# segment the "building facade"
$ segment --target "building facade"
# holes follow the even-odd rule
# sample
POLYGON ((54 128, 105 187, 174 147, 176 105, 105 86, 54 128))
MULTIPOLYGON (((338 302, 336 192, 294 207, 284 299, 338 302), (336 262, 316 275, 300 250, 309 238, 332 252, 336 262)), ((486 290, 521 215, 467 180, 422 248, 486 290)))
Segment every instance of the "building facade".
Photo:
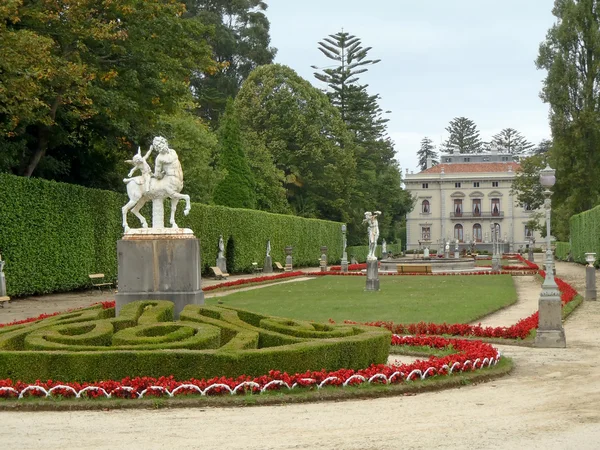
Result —
POLYGON ((540 243, 540 235, 527 227, 527 223, 534 212, 525 205, 520 205, 515 197, 510 193, 513 180, 520 165, 512 159, 512 155, 489 153, 484 154, 443 154, 439 164, 416 174, 405 174, 404 181, 406 190, 410 192, 416 201, 413 209, 407 216, 407 251, 427 247, 431 250, 443 251, 447 242, 453 252, 457 242, 460 251, 466 248, 492 251, 492 242, 494 233, 504 252, 517 251, 526 247, 534 239, 540 243))

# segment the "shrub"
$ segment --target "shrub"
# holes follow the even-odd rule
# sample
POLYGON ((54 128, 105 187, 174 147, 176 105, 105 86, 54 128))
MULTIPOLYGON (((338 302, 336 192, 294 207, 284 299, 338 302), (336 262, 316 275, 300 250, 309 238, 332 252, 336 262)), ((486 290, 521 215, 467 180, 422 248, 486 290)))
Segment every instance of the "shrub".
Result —
POLYGON ((180 323, 166 319, 174 306, 168 302, 140 301, 131 303, 122 308, 120 318, 105 318, 113 309, 104 310, 101 305, 74 313, 59 315, 28 324, 0 328, 0 377, 30 381, 38 379, 59 379, 70 382, 80 382, 141 376, 159 377, 171 375, 179 379, 221 377, 256 376, 275 370, 291 373, 300 373, 312 370, 358 369, 386 362, 391 335, 389 331, 379 328, 351 325, 316 324, 309 322, 270 317, 238 309, 189 305, 182 311, 180 323))

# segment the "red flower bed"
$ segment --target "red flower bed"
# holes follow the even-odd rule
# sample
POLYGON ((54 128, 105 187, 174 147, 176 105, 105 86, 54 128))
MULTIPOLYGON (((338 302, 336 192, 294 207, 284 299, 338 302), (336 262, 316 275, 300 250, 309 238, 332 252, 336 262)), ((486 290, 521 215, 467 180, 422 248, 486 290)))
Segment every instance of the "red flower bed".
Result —
POLYGON ((418 360, 411 364, 391 365, 374 365, 362 370, 341 369, 336 371, 309 371, 292 375, 272 370, 266 375, 254 378, 244 375, 236 378, 216 377, 211 379, 178 381, 171 376, 156 378, 147 377, 127 378, 120 381, 104 381, 96 383, 65 383, 53 380, 40 381, 30 384, 8 379, 0 380, 0 398, 19 398, 30 395, 40 397, 55 395, 80 398, 85 397, 94 398, 103 397, 138 398, 146 396, 201 394, 201 395, 234 394, 285 389, 292 389, 299 387, 320 388, 327 385, 344 386, 360 384, 365 382, 391 384, 436 375, 448 375, 455 371, 473 370, 497 363, 500 357, 499 352, 491 345, 478 341, 470 341, 427 336, 416 336, 410 337, 392 336, 392 345, 407 346, 428 346, 434 348, 447 348, 451 346, 457 353, 441 357, 430 356, 427 360, 418 360))
MULTIPOLYGON (((365 263, 361 263, 363 264, 349 264, 348 266, 348 270, 351 271, 355 271, 362 270, 367 268, 367 264, 365 263)), ((332 271, 341 271, 341 266, 339 265, 333 265, 335 266, 330 266, 329 270, 332 271)))
MULTIPOLYGON (((382 274, 388 276, 457 276, 480 275, 492 275, 509 274, 512 272, 506 271, 502 271, 495 273, 490 272, 492 271, 480 271, 476 272, 470 272, 466 273, 462 272, 447 272, 425 273, 398 273, 394 272, 382 274)), ((329 271, 325 272, 314 272, 304 274, 310 276, 323 276, 327 275, 346 276, 366 276, 366 273, 360 272, 336 272, 329 271)))
POLYGON ((274 275, 266 276, 261 276, 252 278, 240 279, 234 281, 226 282, 210 286, 203 287, 202 290, 205 291, 209 291, 225 287, 238 286, 246 284, 263 282, 268 281, 290 278, 307 275, 301 271, 296 271, 294 272, 286 272, 274 275))

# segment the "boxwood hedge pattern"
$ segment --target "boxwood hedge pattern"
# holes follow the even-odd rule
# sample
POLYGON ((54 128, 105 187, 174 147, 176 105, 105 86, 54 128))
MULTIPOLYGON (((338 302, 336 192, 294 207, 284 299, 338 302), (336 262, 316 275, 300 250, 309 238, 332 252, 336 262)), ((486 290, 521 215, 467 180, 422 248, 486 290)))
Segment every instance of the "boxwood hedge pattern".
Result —
POLYGON ((25 324, 0 328, 0 379, 7 378, 29 382, 39 379, 58 379, 71 382, 86 382, 142 376, 156 377, 173 375, 176 379, 209 378, 217 376, 236 377, 243 375, 256 376, 276 370, 292 373, 301 373, 310 370, 362 369, 372 364, 381 364, 387 360, 391 333, 383 328, 348 325, 323 324, 265 316, 248 311, 226 307, 187 305, 180 315, 180 321, 173 321, 173 303, 166 301, 139 301, 124 305, 118 317, 114 317, 114 308, 106 309, 99 305, 25 324))
MULTIPOLYGON (((115 281, 117 276, 117 262, 116 241, 122 237, 121 208, 126 202, 126 195, 117 193, 39 179, 31 179, 0 173, 0 252, 7 263, 5 267, 8 295, 15 296, 73 290, 90 285, 88 275, 92 273, 104 273, 108 281, 115 281)), ((250 271, 254 262, 263 267, 267 240, 271 239, 272 261, 285 262, 285 246, 292 246, 294 262, 297 266, 316 265, 321 254, 320 246, 327 245, 330 264, 339 262, 342 254, 341 223, 274 214, 260 211, 211 206, 194 203, 189 216, 183 216, 181 207, 177 215, 178 226, 191 228, 200 241, 203 269, 214 266, 218 251, 219 235, 223 235, 225 242, 234 241, 233 254, 234 267, 229 266, 228 271, 232 273, 250 271)), ((132 227, 138 226, 136 217, 131 216, 128 221, 132 227)), ((168 215, 169 202, 164 202, 168 215)))

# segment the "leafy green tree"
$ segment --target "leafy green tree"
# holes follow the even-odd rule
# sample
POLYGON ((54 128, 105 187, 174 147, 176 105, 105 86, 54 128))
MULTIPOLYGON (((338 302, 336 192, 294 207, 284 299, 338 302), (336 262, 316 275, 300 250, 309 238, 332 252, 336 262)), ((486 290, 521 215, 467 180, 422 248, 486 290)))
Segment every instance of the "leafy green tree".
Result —
POLYGON ((465 117, 455 117, 450 123, 446 130, 449 134, 449 136, 442 146, 442 150, 450 154, 459 153, 459 154, 468 153, 476 153, 482 151, 482 144, 476 124, 472 120, 465 117))
POLYGON ((244 83, 235 101, 250 165, 257 181, 257 197, 259 209, 281 210, 281 191, 294 213, 298 215, 335 220, 347 220, 355 181, 356 165, 354 158, 352 137, 346 128, 336 108, 331 105, 327 97, 288 67, 279 65, 269 65, 256 68, 244 83))
POLYGON ((520 160, 520 166, 512 183, 511 190, 511 195, 516 196, 517 200, 522 206, 527 205, 531 210, 535 210, 543 206, 544 200, 543 189, 539 181, 539 173, 546 165, 546 158, 542 155, 533 155, 520 160))
POLYGON ((416 155, 420 158, 418 163, 421 170, 425 170, 427 167, 427 161, 430 157, 432 165, 436 165, 439 163, 438 156, 432 141, 429 137, 424 137, 421 142, 421 146, 416 155))
MULTIPOLYGON (((553 139, 550 155, 556 169, 556 183, 553 196, 553 218, 557 217, 556 223, 565 228, 571 215, 590 209, 600 202, 600 126, 600 46, 600 10, 596 0, 555 0, 552 12, 556 19, 555 24, 549 29, 545 39, 540 45, 536 66, 547 71, 541 94, 542 100, 550 105, 550 125, 553 139)), ((561 234, 557 232, 556 236, 563 239, 569 234, 567 230, 561 234)))
POLYGON ((219 129, 220 151, 219 162, 226 174, 217 187, 214 196, 214 203, 231 207, 252 209, 256 208, 255 182, 242 145, 240 127, 239 122, 235 114, 231 100, 228 104, 219 129))
POLYGON ((123 186, 119 181, 120 161, 151 137, 161 116, 175 113, 185 99, 190 98, 189 77, 192 71, 209 71, 217 69, 206 41, 207 29, 198 21, 183 19, 184 5, 178 2, 124 0, 117 2, 110 0, 66 0, 59 2, 31 2, 13 1, 0 12, 3 16, 0 37, 1 42, 11 42, 17 46, 10 49, 13 56, 2 60, 7 66, 0 73, 0 84, 15 87, 9 98, 0 93, 0 126, 2 143, 19 149, 18 157, 5 164, 15 173, 27 176, 36 175, 99 187, 123 186), (15 74, 26 74, 27 83, 17 83, 15 74), (28 57, 18 61, 14 54, 24 54, 28 57))
POLYGON ((520 156, 529 153, 534 146, 528 141, 525 138, 521 133, 514 129, 510 128, 504 128, 501 132, 493 136, 491 143, 493 145, 501 152, 507 153, 520 156))
POLYGON ((255 68, 261 65, 271 64, 276 54, 276 49, 270 45, 270 23, 265 14, 267 3, 260 0, 185 0, 187 10, 186 17, 196 18, 203 23, 213 27, 214 32, 208 41, 213 50, 213 56, 220 69, 210 73, 197 73, 192 77, 191 86, 198 102, 200 116, 209 121, 214 128, 218 127, 219 118, 225 110, 227 99, 235 97, 242 83, 255 68))

